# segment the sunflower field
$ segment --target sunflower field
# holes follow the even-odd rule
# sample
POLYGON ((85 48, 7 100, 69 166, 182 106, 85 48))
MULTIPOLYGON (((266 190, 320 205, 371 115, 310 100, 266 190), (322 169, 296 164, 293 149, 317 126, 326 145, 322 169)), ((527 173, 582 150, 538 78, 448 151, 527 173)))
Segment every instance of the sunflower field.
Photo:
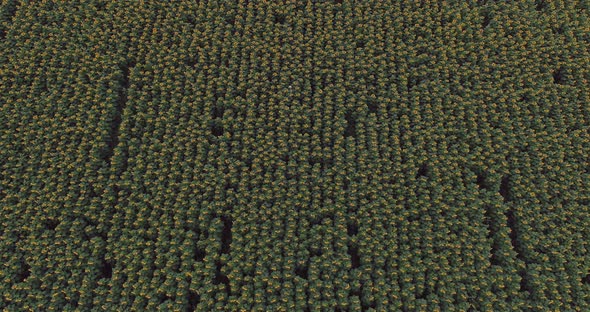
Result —
POLYGON ((590 2, 586 0, 532 0, 510 1, 474 0, 118 0, 0 0, 0 311, 590 311, 590 2))

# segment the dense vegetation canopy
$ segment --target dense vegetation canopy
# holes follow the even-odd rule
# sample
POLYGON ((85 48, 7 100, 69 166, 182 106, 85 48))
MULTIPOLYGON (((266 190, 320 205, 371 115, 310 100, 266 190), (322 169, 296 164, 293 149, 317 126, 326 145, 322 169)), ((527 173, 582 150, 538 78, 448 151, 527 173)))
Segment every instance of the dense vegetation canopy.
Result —
POLYGON ((10 311, 590 311, 590 1, 584 0, 477 1, 473 0, 297 0, 59 1, 1 0, 0 15, 0 310, 10 311))

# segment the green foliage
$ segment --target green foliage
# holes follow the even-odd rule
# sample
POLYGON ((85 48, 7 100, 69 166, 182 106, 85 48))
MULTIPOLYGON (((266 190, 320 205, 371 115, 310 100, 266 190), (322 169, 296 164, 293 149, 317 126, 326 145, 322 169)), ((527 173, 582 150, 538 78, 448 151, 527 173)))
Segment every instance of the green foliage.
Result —
POLYGON ((228 1, 5 1, 0 2, 0 255, 0 309, 10 311, 590 311, 590 105, 590 24, 587 1, 376 1, 228 1))

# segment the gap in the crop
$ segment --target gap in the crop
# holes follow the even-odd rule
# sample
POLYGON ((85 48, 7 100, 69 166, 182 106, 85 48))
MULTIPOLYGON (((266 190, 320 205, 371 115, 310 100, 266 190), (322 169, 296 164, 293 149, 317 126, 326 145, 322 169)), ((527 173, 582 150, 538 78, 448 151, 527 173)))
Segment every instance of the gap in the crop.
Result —
POLYGON ((217 105, 212 108, 212 117, 213 119, 222 118, 224 114, 224 110, 223 106, 219 105, 217 105))
POLYGON ((489 12, 485 12, 483 15, 482 26, 482 28, 486 28, 490 23, 492 19, 491 14, 489 12))
POLYGON ((216 121, 212 123, 211 128, 211 132, 214 136, 218 137, 223 135, 223 126, 218 122, 216 121))
POLYGON ((490 187, 487 175, 483 172, 478 172, 476 178, 476 183, 480 189, 487 189, 490 187))
POLYGON ((346 125, 347 125, 345 129, 344 136, 347 137, 355 137, 356 135, 356 119, 351 112, 347 112, 345 115, 346 125))
POLYGON ((376 98, 369 98, 369 100, 367 102, 367 107, 369 111, 369 113, 377 113, 378 109, 379 108, 378 103, 376 98))
POLYGON ((50 218, 49 218, 45 220, 45 225, 46 229, 51 230, 55 230, 60 223, 60 221, 56 219, 50 218))
POLYGON ((194 255, 194 260, 199 262, 204 260, 206 254, 204 250, 200 248, 195 248, 194 255))
POLYGON ((511 200, 511 196, 510 183, 510 176, 504 176, 501 180, 500 185, 499 192, 505 202, 507 202, 511 200))
POLYGON ((359 268, 360 266, 360 257, 358 247, 354 246, 349 246, 348 248, 348 252, 350 256, 351 260, 351 268, 354 269, 359 268))
POLYGON ((31 268, 29 264, 24 260, 23 260, 18 273, 17 272, 16 281, 19 282, 19 283, 24 281, 30 276, 31 272, 31 268))
POLYGON ((543 11, 547 8, 548 4, 546 1, 547 0, 535 0, 535 9, 538 11, 543 11))
POLYGON ((99 268, 100 278, 104 278, 108 279, 112 277, 113 271, 113 264, 105 259, 102 259, 99 268))
POLYGON ((200 295, 198 294, 193 290, 189 290, 188 295, 188 303, 186 311, 189 312, 195 311, 200 301, 200 295))
POLYGON ((355 222, 349 222, 347 225, 347 234, 350 236, 354 236, 358 234, 358 224, 355 222))
POLYGON ((226 216, 222 216, 221 218, 223 223, 223 226, 221 238, 222 244, 221 253, 229 253, 231 244, 232 242, 232 231, 233 221, 230 217, 226 216))
POLYGON ((276 13, 274 17, 274 22, 278 24, 284 24, 286 20, 286 18, 285 14, 276 13))
POLYGON ((301 264, 295 266, 295 274, 300 277, 304 279, 308 279, 308 274, 309 268, 308 264, 301 264))
POLYGON ((563 85, 564 83, 564 73, 562 68, 559 68, 552 73, 554 83, 557 84, 563 85))
POLYGON ((417 178, 422 177, 427 177, 429 172, 428 164, 424 163, 419 167, 417 174, 417 178))

